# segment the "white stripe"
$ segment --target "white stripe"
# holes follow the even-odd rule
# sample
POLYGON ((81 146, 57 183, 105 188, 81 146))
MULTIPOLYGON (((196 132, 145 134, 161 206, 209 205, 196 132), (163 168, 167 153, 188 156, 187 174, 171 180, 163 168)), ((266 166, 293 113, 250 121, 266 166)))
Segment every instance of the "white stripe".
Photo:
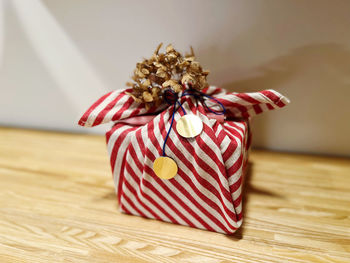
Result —
MULTIPOLYGON (((190 221, 195 225, 197 224, 199 228, 204 228, 204 226, 189 214, 179 205, 178 205, 177 201, 170 196, 152 177, 152 176, 145 172, 143 175, 145 180, 146 180, 151 184, 153 184, 156 189, 160 192, 165 199, 171 199, 169 200, 177 209, 177 210, 183 213, 185 217, 189 218, 190 221), (192 218, 193 220, 190 219, 192 218)), ((149 142, 150 138, 149 140, 147 136, 148 127, 146 127, 144 132, 141 132, 143 142, 145 146, 149 148, 152 153, 156 156, 158 155, 158 151, 157 150, 154 146, 152 142, 149 142)), ((153 198, 164 204, 164 208, 169 214, 175 218, 180 222, 183 224, 188 225, 164 202, 161 199, 157 198, 153 198)), ((145 155, 145 159, 140 159, 146 165, 149 167, 153 167, 153 161, 151 160, 146 156, 145 155)), ((159 124, 160 115, 159 115, 153 120, 156 126, 158 122, 159 124)), ((154 197, 156 196, 153 192, 153 191, 143 185, 154 197)), ((140 151, 136 151, 140 153, 141 153, 141 149, 140 151)))
MULTIPOLYGON (((123 200, 123 203, 122 203, 130 213, 134 215, 141 216, 128 202, 125 198, 124 200, 124 198, 122 195, 121 200, 123 200)), ((123 211, 122 208, 121 210, 123 211)))
POLYGON ((278 97, 281 99, 278 101, 281 101, 285 104, 289 104, 290 102, 290 100, 289 99, 278 92, 272 89, 267 90, 273 93, 278 97))
MULTIPOLYGON (((131 140, 131 138, 134 138, 136 130, 135 131, 131 131, 127 134, 122 143, 117 154, 117 156, 114 168, 114 175, 116 191, 117 191, 118 184, 119 182, 120 176, 121 162, 122 164, 124 154, 131 140)), ((132 126, 125 125, 120 128, 113 133, 113 142, 111 136, 110 141, 111 143, 108 145, 114 145, 109 147, 111 152, 115 143, 115 142, 121 133, 132 126), (119 131, 121 132, 116 132, 119 131)), ((178 222, 184 225, 188 224, 176 214, 169 209, 165 209, 169 214, 173 216, 178 222)), ((163 207, 167 205, 160 199, 150 190, 146 192, 149 193, 147 194, 152 193, 152 198, 157 202, 163 204, 163 207)), ((124 176, 130 177, 130 176, 126 170, 124 170, 124 176)), ((144 162, 144 158, 141 158, 139 161, 144 162)), ((121 186, 123 187, 122 193, 124 190, 125 186, 121 186)), ((133 164, 130 160, 126 160, 133 164)), ((125 200, 121 200, 122 203, 125 200)), ((179 209, 180 212, 183 209, 179 209)), ((167 195, 164 197, 167 198, 167 195)), ((167 221, 171 221, 169 220, 164 220, 167 221)))
MULTIPOLYGON (((222 148, 218 149, 218 148, 216 144, 212 142, 212 140, 206 133, 202 132, 200 136, 202 137, 203 141, 207 142, 209 147, 213 150, 216 155, 217 158, 223 162, 222 155, 222 148), (216 148, 220 152, 215 151, 216 148)), ((207 174, 207 176, 213 187, 217 189, 221 195, 221 199, 224 200, 225 206, 230 210, 234 212, 231 208, 232 204, 228 202, 228 201, 220 189, 220 186, 214 178, 213 180, 212 175, 211 175, 207 173, 199 167, 198 167, 203 173, 207 174)), ((214 166, 215 167, 217 167, 216 171, 219 171, 218 165, 214 162, 212 158, 198 146, 194 147, 195 151, 198 156, 208 156, 205 159, 209 166, 213 168, 215 170, 214 166)), ((218 173, 218 177, 220 181, 221 185, 223 185, 225 189, 229 192, 229 185, 227 180, 225 176, 220 173, 218 173)), ((186 152, 189 154, 185 147, 181 147, 180 142, 177 143, 173 140, 174 143, 180 147, 182 152, 186 152)), ((202 118, 207 125, 207 119, 206 117, 202 117, 202 118)), ((227 138, 230 140, 228 137, 227 138)))
MULTIPOLYGON (((121 165, 123 161, 124 154, 130 141, 131 136, 132 136, 135 131, 131 131, 126 134, 126 135, 121 144, 118 151, 117 150, 116 157, 114 167, 113 169, 114 173, 113 173, 115 188, 116 194, 118 190, 119 179, 120 180, 121 165)), ((112 152, 114 149, 115 143, 121 134, 121 133, 130 128, 132 128, 132 126, 127 125, 123 125, 122 127, 115 130, 111 136, 107 147, 111 157, 112 152)))
MULTIPOLYGON (((102 120, 101 124, 104 123, 111 121, 113 117, 124 105, 128 100, 131 97, 127 95, 125 95, 117 101, 116 100, 115 104, 104 117, 103 122, 102 120)), ((122 114, 126 114, 130 115, 130 112, 136 110, 131 107, 130 107, 124 111, 123 112, 122 114)))
MULTIPOLYGON (((157 183, 151 176, 146 173, 144 175, 144 179, 148 181, 153 184, 162 195, 168 198, 171 203, 180 211, 194 224, 201 228, 206 229, 200 222, 184 209, 182 208, 181 204, 165 191, 162 186, 157 183)), ((161 181, 184 202, 189 208, 205 217, 207 217, 199 211, 197 207, 195 207, 189 199, 174 186, 167 180, 161 181)), ((154 131, 155 135, 159 140, 160 145, 162 145, 162 137, 159 131, 158 127, 160 116, 159 114, 154 120, 154 131)), ((142 134, 146 147, 148 146, 151 152, 157 157, 158 151, 154 146, 152 142, 146 144, 147 138, 145 133, 142 134)), ((217 231, 218 227, 215 223, 212 227, 211 219, 209 223, 205 218, 201 218, 209 225, 217 231)), ((146 164, 152 167, 153 163, 151 160, 146 157, 146 164)), ((169 116, 169 110, 164 117, 165 121, 169 116)))
POLYGON ((274 109, 278 108, 278 107, 273 100, 272 100, 263 94, 261 94, 259 95, 265 98, 265 103, 263 104, 271 104, 271 105, 274 109))
MULTIPOLYGON (((231 146, 230 144, 231 140, 227 135, 226 133, 224 137, 224 138, 221 143, 220 146, 221 151, 222 155, 229 149, 227 148, 231 146)), ((226 168, 226 161, 224 164, 226 168)))
POLYGON ((92 125, 94 122, 99 113, 112 101, 124 90, 116 90, 107 96, 89 115, 88 118, 85 123, 84 126, 92 126, 92 125))
MULTIPOLYGON (((234 201, 241 195, 242 189, 242 184, 240 184, 239 188, 234 192, 230 195, 232 195, 232 200, 234 200, 234 201)), ((241 171, 241 168, 240 169, 241 171)))
POLYGON ((266 112, 272 110, 268 108, 267 104, 260 104, 262 105, 258 105, 261 107, 262 111, 262 112, 266 112))
MULTIPOLYGON (((190 188, 188 184, 183 181, 187 187, 186 186, 186 190, 193 190, 191 189, 190 188)), ((229 229, 230 229, 224 220, 222 221, 221 222, 229 229)), ((232 222, 232 225, 237 226, 236 222, 232 222)), ((200 200, 196 199, 200 204, 201 202, 199 201, 203 200, 198 197, 199 199, 200 200)), ((209 194, 213 194, 212 193, 205 189, 209 194)), ((219 203, 219 204, 222 208, 222 203, 220 202, 219 203)), ((215 210, 214 209, 214 214, 218 213, 215 210)), ((155 127, 159 128, 158 127, 157 122, 155 127)), ((225 196, 223 200, 227 199, 225 198, 225 196)), ((224 210, 222 211, 226 214, 224 210)), ((133 133, 134 136, 134 132, 130 132, 133 133)), ((137 151, 135 152, 139 152, 141 151, 137 151)), ((217 188, 215 189, 219 189, 221 188, 217 188)), ((134 137, 135 136, 131 137, 134 138, 134 137)), ((141 160, 142 162, 142 157, 141 160)), ((191 171, 186 171, 189 172, 191 171)), ((186 222, 181 222, 184 223, 186 222)), ((215 229, 213 226, 212 227, 215 229)), ((135 168, 134 166, 133 168, 135 168)), ((152 183, 151 181, 150 183, 152 183)), ((169 119, 169 116, 168 117, 169 119)), ((216 224, 215 225, 216 227, 216 224)))
POLYGON ((249 93, 231 94, 227 94, 214 97, 217 99, 222 99, 244 106, 252 107, 254 105, 266 103, 270 103, 274 104, 274 102, 269 98, 262 93, 260 92, 253 92, 249 93), (241 95, 244 94, 260 102, 258 103, 250 102, 244 99, 237 95, 241 95))
MULTIPOLYGON (((222 218, 222 216, 214 209, 202 200, 186 181, 180 176, 174 177, 191 195, 197 202, 201 204, 204 209, 210 213, 218 217, 222 218)), ((223 201, 228 210, 229 210, 233 213, 235 213, 232 203, 227 200, 223 195, 220 189, 219 185, 214 178, 195 163, 193 163, 198 174, 205 178, 221 195, 223 201)), ((199 186, 198 190, 202 192, 210 199, 215 203, 216 203, 231 224, 231 225, 235 226, 235 222, 228 216, 221 203, 217 196, 216 196, 211 192, 200 184, 195 176, 191 176, 190 180, 192 180, 195 186, 199 186)), ((169 149, 171 148, 166 148, 166 152, 169 157, 173 157, 174 160, 176 160, 178 167, 187 175, 191 175, 194 171, 189 170, 185 164, 178 158, 176 158, 175 154, 169 149)), ((184 146, 179 142, 177 137, 173 136, 174 138, 172 141, 183 154, 189 156, 190 154, 184 146)), ((160 133, 158 125, 154 128, 155 135, 159 134, 158 138, 160 145, 163 145, 163 139, 160 133)), ((204 153, 198 146, 194 148, 199 156, 202 156, 204 153)), ((213 221, 205 215, 199 211, 206 219, 206 223, 212 226, 213 225, 208 223, 213 221)), ((226 228, 231 229, 227 224, 224 220, 219 220, 226 228)), ((170 117, 168 111, 164 117, 165 120, 170 117)), ((228 184, 225 178, 226 183, 223 183, 224 187, 227 185, 227 190, 229 193, 228 184)), ((166 131, 168 130, 171 124, 167 123, 166 131)), ((212 140, 209 138, 208 142, 212 140)), ((188 197, 184 196, 186 199, 188 197)), ((215 223, 213 224, 217 227, 215 223)), ((192 205, 192 202, 189 203, 192 205)))
MULTIPOLYGON (((130 200, 143 214, 149 218, 154 218, 154 216, 145 208, 144 207, 137 199, 134 195, 128 188, 124 183, 122 189, 123 195, 121 199, 121 203, 125 204, 124 203, 125 200, 124 195, 126 195, 130 200)), ((130 181, 130 176, 126 176, 125 178, 132 186, 132 184, 130 181)))
MULTIPOLYGON (((222 125, 218 125, 217 131, 215 133, 215 137, 217 137, 218 138, 220 134, 221 131, 222 133, 223 128, 222 130, 222 125)), ((214 126, 215 123, 211 124, 213 123, 209 122, 211 125, 211 127, 214 126)))
POLYGON ((223 89, 221 89, 216 86, 209 86, 207 90, 206 94, 210 95, 214 93, 215 92, 219 92, 214 95, 217 95, 215 96, 224 94, 227 92, 223 89))
MULTIPOLYGON (((203 203, 202 199, 198 196, 196 194, 186 182, 181 178, 179 181, 189 193, 190 194, 191 194, 198 203, 203 204, 203 203)), ((158 124, 159 122, 159 118, 157 123, 157 121, 155 121, 155 126, 154 133, 155 131, 155 136, 161 139, 161 141, 163 140, 161 135, 160 134, 160 130, 158 133, 157 130, 159 130, 158 124)), ((141 150, 137 150, 140 148, 138 147, 136 149, 136 145, 138 146, 138 143, 135 143, 134 134, 134 132, 130 132, 133 133, 132 139, 133 145, 137 154, 141 154, 141 150)), ((241 191, 241 187, 234 192, 236 193, 233 193, 232 197, 239 197, 240 191, 241 191)), ((133 162, 129 162, 129 163, 134 171, 138 170, 138 167, 133 164, 133 162)), ((200 157, 200 154, 206 154, 200 148, 200 147, 196 147, 193 149, 198 150, 197 148, 200 150, 198 154, 200 157)), ((207 138, 203 138, 204 141, 208 141, 210 142, 211 140, 207 134, 203 133, 207 138)), ((188 171, 188 169, 181 161, 182 167, 183 165, 185 169, 181 169, 185 172, 185 170, 187 170, 186 173, 191 173, 191 171, 188 171)), ((210 209, 213 211, 210 211, 212 215, 218 214, 220 215, 217 211, 212 208, 210 209)), ((153 211, 158 214, 162 214, 157 208, 153 206, 154 207, 153 211)), ((220 222, 224 224, 229 230, 231 228, 226 224, 225 220, 220 220, 220 222)), ((208 158, 210 165, 216 165, 211 158, 208 158)), ((211 225, 214 229, 217 228, 216 224, 214 223, 213 222, 214 226, 205 220, 207 224, 211 225)), ((243 135, 241 131, 240 131, 235 127, 231 127, 231 129, 234 129, 242 135, 243 135)), ((146 180, 149 181, 150 183, 154 183, 153 180, 150 175, 147 176, 150 178, 147 178, 152 180, 146 180)), ((219 192, 222 194, 220 190, 220 186, 219 185, 215 185, 218 187, 215 187, 218 191, 219 192)), ((239 211, 237 210, 241 211, 241 204, 234 210, 239 211)), ((170 188, 174 188, 174 186, 172 185, 167 184, 168 182, 165 184, 170 188)), ((204 191, 209 192, 206 194, 213 195, 211 192, 206 189, 204 189, 204 191)), ((222 208, 222 203, 218 200, 220 202, 215 202, 222 208)), ((167 116, 164 116, 165 120, 167 118, 169 118, 169 112, 167 112, 167 116)), ((152 161, 147 158, 146 158, 150 164, 152 167, 152 161)), ((221 130, 221 126, 220 125, 218 129, 217 133, 218 135, 220 131, 219 130, 221 130)), ((147 161, 143 158, 141 158, 140 160, 142 164, 142 162, 147 161)), ((199 210, 196 211, 203 215, 201 216, 206 216, 199 210)), ((155 149, 151 152, 158 153, 158 151, 154 148, 155 149)), ((225 185, 226 184, 222 182, 222 178, 219 177, 222 184, 223 185, 225 185)), ((238 224, 236 222, 232 222, 234 226, 238 224)), ((148 214, 147 217, 149 217, 153 218, 154 217, 148 214)), ((131 185, 135 185, 136 183, 135 181, 134 184, 131 182, 130 183, 131 185)), ((184 198, 188 200, 188 199, 184 194, 183 196, 184 198)), ((224 210, 223 208, 222 210, 227 217, 227 215, 224 210)), ((224 197, 221 199, 227 201, 225 197, 224 197)), ((218 157, 220 160, 220 156, 222 157, 222 153, 221 155, 216 157, 218 157)), ((176 188, 174 192, 178 192, 177 188, 176 188)), ((185 222, 181 222, 181 224, 186 224, 185 222)), ((218 232, 222 232, 222 230, 217 230, 218 232)), ((224 141, 227 141, 226 137, 225 139, 224 137, 224 141)), ((167 126, 171 124, 167 123, 167 126)), ((210 178, 212 176, 208 174, 210 178)), ((162 220, 166 221, 168 220, 164 220, 162 217, 162 220)), ((147 145, 146 142, 145 140, 145 145, 147 145)), ((154 147, 153 144, 150 146, 154 147)), ((202 188, 198 190, 202 190, 203 192, 202 188)), ((141 191, 138 191, 138 195, 139 193, 141 191)), ((214 197, 217 199, 217 198, 215 195, 214 197)), ((178 208, 181 212, 181 207, 180 209, 178 208)), ((207 219, 210 221, 211 221, 209 218, 207 219)), ((241 168, 238 170, 241 171, 241 168)), ((216 184, 217 184, 215 180, 214 180, 216 184)), ((166 192, 166 196, 168 196, 166 192)), ((191 205, 194 205, 191 203, 190 201, 191 205)), ((238 125, 242 126, 239 124, 238 124, 238 125)), ((139 158, 141 157, 139 156, 138 156, 139 158)), ((130 159, 126 160, 129 161, 129 160, 130 159)), ((237 173, 236 171, 235 175, 237 173)), ((159 189, 158 186, 157 189, 159 189)), ((162 189, 161 189, 162 191, 164 190, 162 189)), ((154 193, 151 191, 150 191, 150 192, 154 193)), ((129 193, 129 194, 133 195, 130 193, 129 193)), ((180 193, 181 195, 183 194, 181 193, 180 193)), ((184 199, 182 198, 181 198, 182 200, 184 199)), ((174 205, 176 203, 175 201, 174 205)), ((194 220, 196 219, 194 218, 193 218, 194 220)), ((144 137, 144 132, 143 135, 144 137)), ((203 228, 205 227, 200 227, 203 228)))
MULTIPOLYGON (((236 142, 237 146, 237 147, 233 154, 226 160, 225 164, 228 170, 236 163, 242 154, 242 151, 244 151, 244 149, 242 149, 242 144, 240 140, 235 136, 231 132, 231 134, 236 142)), ((233 185, 234 184, 238 181, 242 174, 241 166, 236 172, 228 177, 229 186, 233 185)), ((230 132, 228 129, 227 132, 230 132)))
MULTIPOLYGON (((243 99, 238 96, 237 97, 238 93, 224 94, 216 95, 215 98, 220 99, 222 99, 230 102, 239 104, 247 109, 247 113, 249 116, 253 116, 257 114, 252 106, 257 105, 261 106, 267 104, 271 104, 273 108, 277 108, 280 107, 276 105, 278 102, 275 102, 260 92, 253 92, 251 93, 242 93, 258 101, 260 103, 254 103, 247 101, 243 99)), ((240 110, 235 107, 227 107, 228 112, 229 110, 233 115, 238 117, 242 117, 242 114, 240 110)), ((279 93, 273 90, 267 90, 279 97, 282 102, 286 104, 290 103, 289 99, 283 96, 279 93)), ((208 100, 207 103, 209 107, 214 107, 217 103, 213 101, 208 100)), ((267 108, 267 110, 271 110, 269 109, 267 108)), ((264 112, 265 110, 261 111, 264 112)), ((266 107, 263 108, 266 109, 266 107)))
MULTIPOLYGON (((233 154, 226 160, 225 165, 226 169, 229 170, 236 162, 240 157, 242 155, 242 151, 243 153, 247 152, 241 147, 243 147, 240 142, 238 138, 232 134, 229 130, 225 130, 233 136, 237 144, 237 146, 233 154)), ((239 168, 234 174, 230 175, 229 176, 228 180, 229 182, 230 187, 231 186, 237 182, 242 176, 242 166, 243 162, 242 161, 239 168)), ((241 189, 242 183, 237 190, 235 192, 231 193, 231 195, 233 202, 234 202, 241 192, 241 189)), ((241 211, 241 207, 235 207, 236 214, 238 215, 241 211)), ((225 136, 225 139, 232 140, 232 139, 228 137, 228 134, 226 138, 225 136)), ((227 143, 225 144, 230 144, 228 143, 227 143)))
POLYGON ((114 147, 115 142, 121 133, 129 128, 133 127, 128 125, 123 125, 115 130, 111 135, 107 144, 107 149, 110 156, 114 147))
MULTIPOLYGON (((244 135, 242 131, 233 125, 235 125, 240 126, 238 122, 229 122, 231 123, 226 123, 227 125, 228 126, 232 129, 234 130, 243 138, 244 135)), ((233 136, 236 137, 237 137, 237 136, 232 133, 233 136)), ((243 129, 244 129, 244 127, 240 127, 243 129)))
POLYGON ((242 199, 239 204, 235 209, 236 209, 237 215, 241 213, 242 211, 242 199))
MULTIPOLYGON (((141 182, 140 186, 132 178, 133 182, 134 183, 130 182, 131 185, 138 186, 136 190, 137 190, 138 195, 142 201, 148 205, 155 213, 165 221, 171 222, 171 220, 162 212, 142 195, 141 191, 141 187, 143 192, 151 197, 154 201, 162 206, 164 210, 180 223, 184 225, 187 225, 187 223, 171 210, 166 208, 168 207, 167 206, 164 201, 154 194, 154 192, 148 188, 142 183, 142 179, 146 173, 144 170, 143 175, 133 160, 132 156, 128 153, 127 160, 129 164, 133 170, 138 176, 141 182)), ((136 140, 136 136, 134 136, 131 142, 133 146, 139 160, 139 162, 143 163, 143 165, 147 165, 144 163, 145 157, 146 156, 142 156, 142 152, 137 142, 135 142, 136 140)), ((128 178, 132 176, 128 174, 128 178)))

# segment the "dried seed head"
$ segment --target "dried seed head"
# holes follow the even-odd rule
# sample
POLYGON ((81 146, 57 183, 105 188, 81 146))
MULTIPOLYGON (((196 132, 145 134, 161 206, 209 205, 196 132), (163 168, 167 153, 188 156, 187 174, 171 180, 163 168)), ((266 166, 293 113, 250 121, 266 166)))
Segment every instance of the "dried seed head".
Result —
POLYGON ((166 52, 168 53, 172 51, 175 51, 172 45, 173 44, 169 44, 166 48, 166 52))
POLYGON ((126 94, 130 96, 137 102, 141 103, 142 101, 140 98, 136 97, 133 93, 127 92, 125 92, 126 94))
POLYGON ((152 95, 152 97, 156 99, 159 97, 160 96, 158 96, 161 90, 159 87, 154 87, 151 89, 152 95))
POLYGON ((142 84, 142 86, 148 88, 150 85, 151 87, 151 81, 148 79, 146 79, 142 84))
POLYGON ((162 100, 162 90, 170 88, 177 93, 182 91, 184 87, 180 84, 191 84, 192 88, 200 90, 208 86, 206 78, 209 73, 207 70, 203 70, 199 63, 195 59, 193 49, 191 46, 191 53, 184 56, 174 49, 174 48, 171 44, 166 47, 166 53, 159 53, 163 43, 160 43, 150 59, 144 59, 141 63, 137 63, 132 77, 133 83, 127 83, 127 86, 132 87, 133 89, 132 93, 128 93, 136 102, 145 103, 145 107, 148 109, 152 106, 161 104, 162 100))
POLYGON ((148 91, 144 91, 142 95, 145 102, 152 102, 153 101, 153 97, 152 96, 148 91))
POLYGON ((187 84, 186 83, 194 85, 196 81, 195 82, 195 78, 188 73, 184 74, 181 80, 182 85, 183 84, 187 84))
POLYGON ((173 79, 169 79, 171 80, 166 81, 161 85, 165 88, 171 87, 176 93, 182 91, 182 86, 178 83, 179 82, 173 79))
MULTIPOLYGON (((190 69, 193 71, 198 72, 200 71, 200 66, 199 62, 193 61, 190 65, 190 69)), ((143 70, 142 72, 144 73, 143 70)))
POLYGON ((145 75, 148 75, 150 73, 148 69, 144 68, 142 70, 141 68, 141 72, 145 75))
POLYGON ((185 60, 189 62, 190 62, 194 61, 194 57, 192 56, 190 57, 186 57, 185 60))

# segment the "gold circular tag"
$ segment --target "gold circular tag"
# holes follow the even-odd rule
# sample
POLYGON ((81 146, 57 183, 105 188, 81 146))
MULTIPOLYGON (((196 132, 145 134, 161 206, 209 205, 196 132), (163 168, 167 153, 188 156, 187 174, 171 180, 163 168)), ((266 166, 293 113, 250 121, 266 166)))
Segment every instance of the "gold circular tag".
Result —
POLYGON ((192 114, 188 114, 183 116, 178 120, 178 121, 176 125, 176 129, 179 134, 183 137, 188 138, 192 138, 200 134, 203 128, 203 124, 201 119, 197 116, 192 114))
POLYGON ((170 157, 162 156, 163 157, 159 157, 154 161, 153 165, 153 169, 155 173, 159 178, 164 179, 170 179, 177 175, 178 167, 175 161, 171 158, 170 157))

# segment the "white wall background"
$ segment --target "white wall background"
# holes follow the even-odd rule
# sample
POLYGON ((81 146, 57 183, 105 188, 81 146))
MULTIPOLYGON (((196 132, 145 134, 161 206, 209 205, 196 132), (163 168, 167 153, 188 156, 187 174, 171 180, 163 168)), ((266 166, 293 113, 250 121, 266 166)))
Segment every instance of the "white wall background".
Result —
POLYGON ((278 150, 341 155, 350 155, 350 30, 350 1, 244 0, 222 1, 195 0, 157 1, 60 0, 3 0, 0 4, 0 125, 89 132, 103 132, 107 127, 88 130, 76 126, 77 120, 90 104, 107 91, 122 88, 141 57, 149 57, 159 42, 171 43, 181 51, 187 51, 190 44, 194 47, 199 61, 211 71, 209 79, 211 84, 216 84, 233 91, 252 91, 273 88, 288 96, 292 102, 287 108, 256 117, 253 125, 255 146, 278 150))

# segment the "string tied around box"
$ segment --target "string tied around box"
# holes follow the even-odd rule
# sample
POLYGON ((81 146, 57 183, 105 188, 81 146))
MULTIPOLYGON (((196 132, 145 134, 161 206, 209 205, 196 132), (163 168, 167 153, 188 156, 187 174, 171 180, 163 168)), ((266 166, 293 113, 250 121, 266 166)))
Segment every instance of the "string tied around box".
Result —
MULTIPOLYGON (((196 102, 200 101, 206 110, 216 115, 225 115, 226 110, 223 104, 215 98, 197 90, 189 88, 184 91, 180 96, 175 92, 171 89, 166 89, 163 94, 163 98, 168 104, 173 106, 172 115, 170 125, 163 143, 162 152, 162 156, 157 158, 153 164, 153 168, 157 176, 163 179, 170 179, 174 177, 177 173, 178 168, 176 162, 171 158, 166 155, 165 151, 166 143, 168 139, 173 126, 175 114, 180 107, 184 114, 177 122, 176 127, 177 132, 184 138, 191 138, 195 137, 201 133, 203 128, 203 123, 201 119, 196 115, 192 114, 188 114, 180 101, 180 99, 186 96, 191 96, 195 98, 196 102), (216 102, 222 109, 221 111, 215 110, 207 105, 206 100, 211 100, 216 102)), ((188 87, 187 85, 184 87, 188 87)))

